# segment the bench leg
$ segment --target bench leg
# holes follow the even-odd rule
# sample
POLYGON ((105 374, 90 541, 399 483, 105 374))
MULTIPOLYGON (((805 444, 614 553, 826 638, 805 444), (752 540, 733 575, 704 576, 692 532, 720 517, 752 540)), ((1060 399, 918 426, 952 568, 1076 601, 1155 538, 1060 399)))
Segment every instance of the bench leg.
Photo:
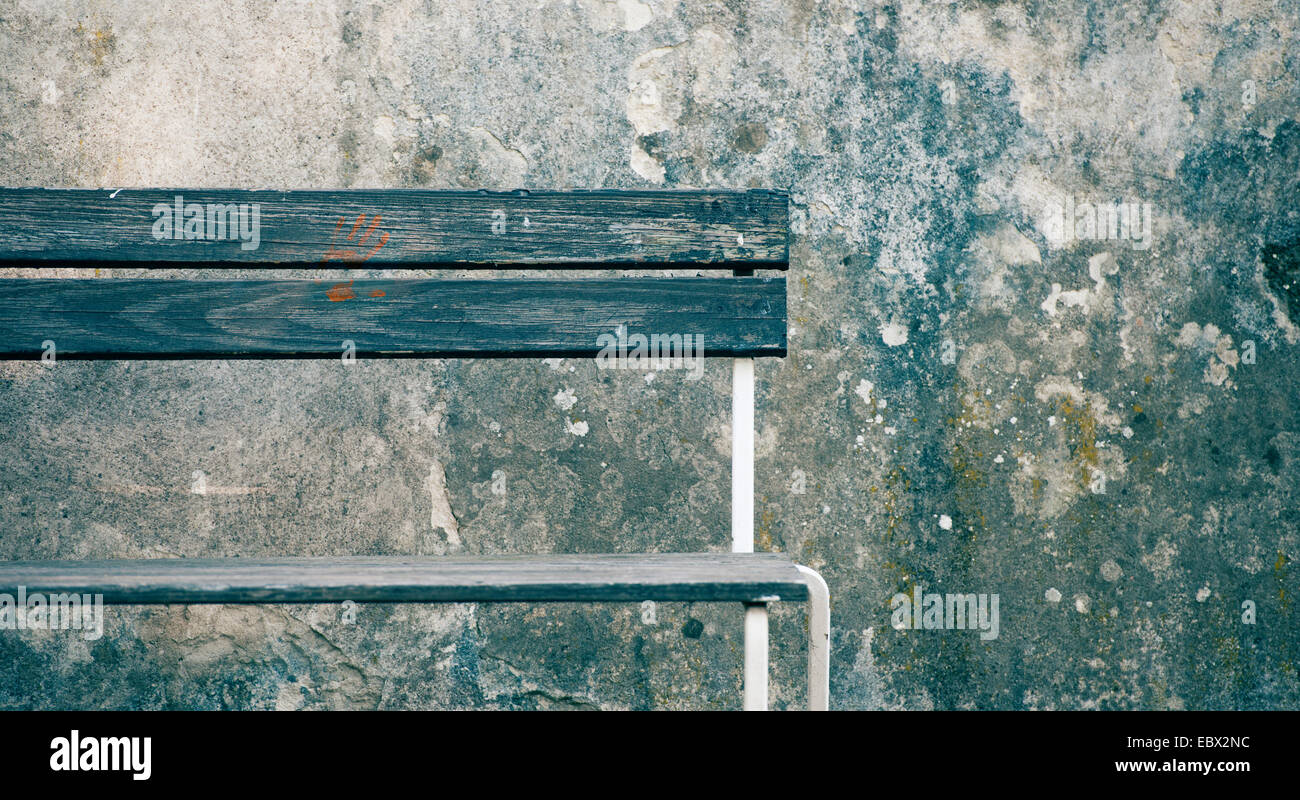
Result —
POLYGON ((744 633, 743 708, 747 711, 764 711, 768 709, 768 612, 766 603, 745 604, 744 633))
POLYGON ((829 706, 829 660, 830 652, 829 641, 830 623, 829 590, 824 580, 816 571, 801 565, 795 565, 804 574, 809 594, 808 690, 808 711, 826 711, 829 706))

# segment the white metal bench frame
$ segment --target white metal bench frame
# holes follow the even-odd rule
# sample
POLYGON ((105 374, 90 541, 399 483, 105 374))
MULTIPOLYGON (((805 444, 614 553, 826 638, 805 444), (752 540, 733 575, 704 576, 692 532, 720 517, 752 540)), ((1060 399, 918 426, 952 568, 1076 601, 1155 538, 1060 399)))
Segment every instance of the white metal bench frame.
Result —
MULTIPOLYGON (((755 381, 753 358, 737 358, 733 360, 732 393, 732 551, 738 553, 754 553, 754 527, 755 381)), ((809 625, 807 677, 808 710, 827 710, 829 701, 829 638, 830 624, 829 591, 825 582, 816 571, 801 565, 795 565, 805 577, 809 593, 809 625)), ((744 630, 743 709, 748 710, 768 710, 769 634, 767 602, 746 605, 744 630)))

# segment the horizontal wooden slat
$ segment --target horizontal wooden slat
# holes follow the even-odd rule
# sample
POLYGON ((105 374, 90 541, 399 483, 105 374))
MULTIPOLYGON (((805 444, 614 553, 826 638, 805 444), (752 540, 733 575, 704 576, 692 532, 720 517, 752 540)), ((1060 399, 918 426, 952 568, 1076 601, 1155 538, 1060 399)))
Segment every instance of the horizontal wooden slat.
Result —
POLYGON ((772 191, 519 191, 511 192, 396 190, 296 191, 185 189, 64 189, 0 188, 0 263, 138 262, 143 265, 268 266, 318 267, 364 264, 368 267, 490 266, 499 267, 661 265, 687 265, 703 268, 785 268, 788 258, 788 195, 772 191), (245 209, 231 226, 226 212, 231 206, 245 209), (186 232, 190 208, 204 213, 186 232))
POLYGON ((351 341, 358 357, 595 357, 602 349, 601 335, 613 337, 618 326, 627 325, 627 334, 702 336, 705 356, 782 356, 786 345, 785 278, 716 278, 522 279, 480 280, 362 280, 339 282, 300 280, 199 281, 140 279, 0 279, 0 358, 38 358, 51 341, 56 359, 141 358, 340 358, 344 341, 351 341))
POLYGON ((663 601, 742 601, 805 600, 808 592, 798 569, 783 554, 554 555, 465 558, 381 557, 239 559, 169 559, 102 561, 0 561, 0 591, 16 598, 20 586, 27 592, 101 594, 107 604, 146 604, 356 602, 663 601))

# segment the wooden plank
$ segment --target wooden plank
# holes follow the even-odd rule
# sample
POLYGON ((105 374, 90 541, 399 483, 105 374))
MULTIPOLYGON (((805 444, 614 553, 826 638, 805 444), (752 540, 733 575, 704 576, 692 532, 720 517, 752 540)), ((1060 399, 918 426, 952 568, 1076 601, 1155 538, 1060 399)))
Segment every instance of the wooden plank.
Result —
POLYGON ((516 191, 512 192, 395 190, 298 191, 191 189, 66 189, 0 188, 0 264, 138 262, 146 267, 179 265, 307 267, 363 265, 367 267, 566 267, 670 265, 730 269, 736 264, 784 269, 788 261, 788 196, 771 190, 733 191, 516 191))
POLYGON ((106 604, 300 603, 352 601, 374 602, 715 601, 748 602, 807 599, 807 590, 801 575, 786 556, 772 553, 740 554, 701 554, 500 556, 471 558, 379 557, 236 559, 165 559, 106 561, 0 561, 0 591, 16 599, 21 586, 26 593, 102 594, 106 604))
POLYGON ((679 278, 311 281, 303 280, 198 281, 141 279, 0 279, 0 358, 36 358, 52 343, 56 359, 149 358, 339 358, 350 340, 358 357, 585 357, 597 355, 624 324, 627 334, 664 335, 702 336, 705 356, 784 356, 786 344, 785 279, 781 278, 679 278))

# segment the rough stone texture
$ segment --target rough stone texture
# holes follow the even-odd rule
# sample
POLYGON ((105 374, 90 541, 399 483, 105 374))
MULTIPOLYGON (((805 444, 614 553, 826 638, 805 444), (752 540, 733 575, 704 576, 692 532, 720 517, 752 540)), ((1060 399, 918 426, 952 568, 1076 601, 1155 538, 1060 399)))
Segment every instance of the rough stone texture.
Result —
MULTIPOLYGON (((1293 2, 998 3, 736 2, 316 2, 179 4, 6 1, 0 3, 0 163, 5 185, 316 187, 780 187, 792 190, 791 356, 759 364, 758 534, 761 548, 786 551, 825 574, 833 594, 832 706, 844 708, 1300 708, 1297 557, 1300 553, 1300 213, 1300 11, 1293 2), (891 596, 914 588, 1000 594, 1000 634, 891 628, 891 596), (1045 205, 1062 197, 1152 204, 1152 245, 1054 238, 1045 205)), ((590 362, 0 364, 0 558, 290 554, 724 550, 728 541, 729 369, 712 362, 702 381, 594 369, 590 362)), ((106 636, 92 643, 67 633, 1 632, 0 706, 170 708, 631 708, 736 707, 739 687, 740 613, 729 605, 359 607, 352 623, 338 606, 109 609, 106 636)), ((773 615, 773 706, 803 704, 803 611, 789 606, 773 615)))

